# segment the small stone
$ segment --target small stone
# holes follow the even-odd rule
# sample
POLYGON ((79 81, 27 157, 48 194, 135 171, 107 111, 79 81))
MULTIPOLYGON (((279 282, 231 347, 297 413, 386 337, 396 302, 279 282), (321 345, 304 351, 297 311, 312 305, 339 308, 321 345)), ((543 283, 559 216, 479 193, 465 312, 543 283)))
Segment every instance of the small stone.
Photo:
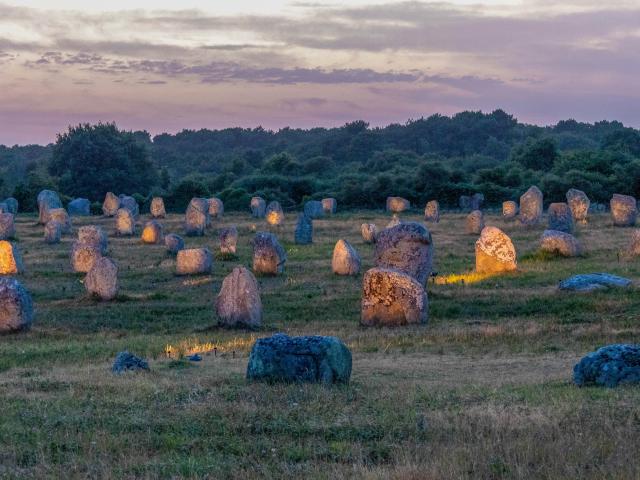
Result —
POLYGON ((236 253, 238 237, 238 232, 236 226, 232 226, 220 230, 219 241, 220 239, 220 252, 223 254, 230 254, 235 255, 236 253))
POLYGON ((0 275, 12 275, 22 273, 24 272, 24 266, 21 254, 17 246, 5 240, 0 240, 0 275))
POLYGON ((32 324, 34 315, 32 299, 28 292, 16 278, 2 277, 0 280, 0 334, 12 333, 22 331, 29 330, 32 324))
POLYGON ((408 200, 401 197, 387 197, 386 202, 386 211, 394 213, 400 213, 410 208, 410 203, 408 200))
POLYGON ((334 248, 332 260, 332 272, 338 275, 358 275, 361 267, 361 259, 357 252, 350 243, 345 240, 339 239, 334 248))
POLYGON ((213 258, 210 251, 205 248, 196 248, 192 249, 184 249, 177 252, 176 265, 176 275, 182 275, 208 274, 211 273, 213 263, 213 258))
POLYGON ((278 241, 275 235, 267 232, 258 232, 253 240, 253 271, 258 274, 269 275, 276 275, 283 272, 285 263, 287 259, 285 251, 278 241))
POLYGON ((276 201, 271 201, 267 207, 266 214, 266 220, 269 225, 276 226, 280 226, 284 221, 284 214, 280 203, 276 201))
POLYGON ((581 359, 579 363, 574 366, 573 377, 574 383, 580 387, 588 385, 594 385, 612 388, 622 384, 640 384, 640 345, 628 344, 611 344, 590 353, 581 359))
POLYGON ((626 227, 635 225, 637 213, 637 208, 636 199, 631 196, 618 194, 614 194, 610 202, 611 212, 614 226, 619 227, 626 227))
POLYGON ((512 201, 505 201, 502 205, 502 212, 504 220, 511 220, 517 217, 518 211, 518 206, 516 202, 512 201))
POLYGON ((586 224, 590 205, 590 201, 586 194, 582 191, 573 188, 567 191, 566 196, 567 202, 569 206, 575 223, 586 224))
POLYGON ((70 233, 71 229, 71 221, 69 216, 66 210, 62 208, 55 208, 49 210, 47 217, 49 221, 53 220, 59 222, 61 225, 63 235, 70 233))
POLYGON ((560 282, 559 287, 560 290, 565 290, 583 292, 589 292, 594 290, 615 287, 627 287, 632 285, 632 281, 628 279, 607 273, 592 273, 590 274, 583 274, 575 275, 567 279, 560 282))
POLYGON ((476 271, 479 273, 499 273, 513 271, 517 270, 517 260, 515 248, 511 240, 503 231, 496 227, 488 226, 483 228, 480 237, 476 242, 475 246, 476 262, 476 271))
POLYGON ((91 212, 90 211, 90 205, 91 205, 89 200, 85 198, 77 198, 69 202, 67 209, 70 216, 90 216, 91 212))
POLYGON ((315 336, 292 337, 282 334, 277 334, 271 337, 258 339, 252 348, 247 367, 247 379, 254 381, 279 382, 304 382, 330 384, 337 383, 349 383, 352 367, 352 358, 351 353, 344 343, 335 337, 315 336))
POLYGON ((535 186, 531 186, 520 198, 519 219, 522 224, 526 226, 533 226, 538 224, 542 220, 543 206, 543 193, 535 186))
POLYGON ((295 243, 299 245, 306 245, 312 243, 313 231, 313 223, 311 218, 306 215, 306 213, 301 213, 298 217, 295 232, 295 243))
POLYGON ((581 246, 577 239, 571 234, 565 232, 554 230, 545 230, 542 235, 541 240, 541 250, 550 253, 556 254, 567 257, 572 257, 579 256, 582 251, 581 246))
POLYGON ((244 267, 236 267, 223 281, 221 289, 216 300, 216 312, 220 320, 220 324, 230 327, 242 326, 253 328, 260 326, 262 319, 262 305, 257 281, 252 273, 244 267))
POLYGON ((78 242, 74 242, 72 246, 71 255, 71 265, 74 272, 87 273, 93 266, 98 259, 103 257, 98 245, 86 244, 78 242))
POLYGON ((44 239, 45 243, 50 244, 56 244, 60 242, 62 233, 62 227, 60 223, 54 220, 49 220, 46 224, 44 228, 44 239))
POLYGON ((159 219, 166 217, 166 211, 163 198, 161 197, 153 197, 150 206, 150 213, 152 218, 159 219))
POLYGON ((106 257, 101 257, 96 259, 93 265, 88 272, 84 280, 84 286, 88 293, 101 299, 107 301, 114 299, 118 292, 118 267, 112 260, 106 257))
POLYGON ((103 203, 102 210, 104 216, 111 217, 115 216, 121 205, 120 198, 111 192, 107 192, 103 203))
POLYGON ((112 367, 112 372, 115 374, 121 374, 128 371, 138 371, 142 370, 149 371, 149 366, 147 361, 128 352, 129 351, 124 351, 118 353, 112 367))
POLYGON ((325 198, 323 199, 322 200, 322 205, 323 209, 326 214, 335 214, 337 210, 337 200, 334 198, 325 198))
POLYGON ((433 257, 433 244, 431 234, 425 226, 415 222, 408 222, 383 230, 378 234, 374 251, 374 262, 376 267, 391 268, 406 273, 416 279, 421 285, 425 284, 431 273, 433 257))
POLYGON ((485 225, 484 222, 484 217, 482 211, 478 210, 474 210, 466 217, 465 226, 465 232, 468 234, 472 234, 477 235, 481 233, 485 225))
POLYGON ((375 224, 371 224, 363 223, 361 226, 361 232, 363 239, 365 243, 371 244, 376 242, 377 234, 377 228, 375 224))
POLYGON ((0 240, 6 240, 11 239, 15 237, 15 230, 14 215, 10 213, 0 213, 0 240))
POLYGON ((116 235, 121 236, 131 236, 135 234, 135 221, 134 217, 129 209, 124 208, 120 208, 117 212, 115 217, 116 231, 116 235))
POLYGON ((266 214, 266 203, 263 198, 258 196, 251 197, 250 207, 253 217, 258 218, 264 218, 266 214))
POLYGON ((155 220, 151 220, 145 224, 141 237, 141 241, 146 244, 162 244, 164 239, 163 232, 163 227, 159 222, 155 220))
POLYGON ((424 220, 431 222, 438 223, 440 218, 440 213, 439 202, 436 200, 432 200, 426 203, 424 214, 424 220))
POLYGON ((175 255, 181 250, 183 250, 185 246, 185 242, 179 235, 173 234, 169 234, 164 237, 165 248, 168 252, 175 255))
POLYGON ((213 197, 208 200, 208 211, 210 218, 221 218, 224 213, 224 204, 219 198, 213 197))
POLYGON ((324 217, 324 210, 322 202, 313 200, 315 201, 309 201, 304 204, 303 211, 305 215, 311 219, 316 219, 324 217))
POLYGON ((79 227, 78 234, 78 242, 82 244, 91 245, 97 248, 103 256, 106 254, 108 246, 108 237, 100 226, 91 225, 79 227))
POLYGON ((57 193, 50 190, 43 190, 38 194, 37 201, 39 212, 39 223, 43 225, 49 221, 49 210, 57 208, 62 208, 62 203, 57 193))
POLYGON ((568 233, 573 233, 574 227, 573 216, 567 203, 551 203, 548 208, 548 224, 549 230, 553 230, 568 233))

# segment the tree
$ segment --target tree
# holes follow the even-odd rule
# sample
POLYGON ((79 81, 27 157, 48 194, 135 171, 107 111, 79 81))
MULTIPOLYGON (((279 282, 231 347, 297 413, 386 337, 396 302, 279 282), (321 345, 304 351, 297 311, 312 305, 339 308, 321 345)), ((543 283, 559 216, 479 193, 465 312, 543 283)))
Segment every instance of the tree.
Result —
POLYGON ((533 141, 529 141, 525 144, 520 146, 515 149, 512 155, 512 159, 520 163, 526 168, 534 170, 540 170, 547 171, 552 168, 555 162, 559 157, 555 142, 549 138, 543 138, 533 141))
POLYGON ((119 193, 139 193, 146 195, 158 181, 158 174, 149 158, 146 143, 141 135, 119 130, 114 123, 100 123, 96 125, 84 124, 69 128, 67 132, 58 135, 56 143, 53 148, 52 158, 49 164, 49 173, 59 178, 60 189, 67 195, 88 198, 95 201, 101 200, 108 191, 119 193))

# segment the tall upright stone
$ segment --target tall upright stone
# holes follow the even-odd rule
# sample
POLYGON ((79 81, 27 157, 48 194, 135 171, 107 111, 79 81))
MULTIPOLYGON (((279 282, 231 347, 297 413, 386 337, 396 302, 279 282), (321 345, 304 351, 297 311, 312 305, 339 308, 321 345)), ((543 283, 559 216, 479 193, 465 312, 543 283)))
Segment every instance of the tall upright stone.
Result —
POLYGON ((340 239, 335 245, 332 258, 332 272, 338 275, 347 276, 358 275, 360 271, 361 263, 360 257, 354 247, 347 240, 340 239))
POLYGON ((337 210, 337 200, 334 198, 328 197, 330 198, 326 198, 322 199, 322 206, 325 214, 335 214, 337 210))
POLYGON ((476 271, 479 273, 486 273, 490 274, 507 272, 517 270, 517 258, 515 248, 511 240, 503 231, 496 227, 488 226, 483 228, 479 238, 476 242, 475 246, 476 264, 476 271))
POLYGON ((14 215, 10 213, 0 213, 0 240, 7 240, 11 239, 15 237, 15 230, 14 215))
POLYGON ((471 197, 471 209, 474 210, 481 210, 485 199, 484 194, 480 193, 474 193, 471 197))
POLYGON ((131 236, 135 234, 135 220, 133 215, 129 209, 125 208, 120 208, 117 212, 115 218, 116 235, 121 236, 131 236))
POLYGON ((14 278, 4 277, 0 279, 0 334, 12 333, 29 330, 33 322, 34 315, 33 304, 30 294, 19 281, 14 278))
POLYGON ((48 215, 48 221, 54 220, 60 223, 62 228, 62 233, 67 234, 71 232, 71 221, 70 217, 65 209, 61 208, 55 208, 49 210, 48 215))
POLYGON ((114 261, 106 257, 100 257, 95 262, 87 273, 84 282, 85 288, 89 294, 105 301, 113 300, 117 295, 119 286, 118 281, 118 268, 114 261))
POLYGON ((571 234, 574 230, 573 216, 568 204, 566 203, 556 202, 558 203, 551 203, 548 208, 548 229, 551 230, 559 231, 571 234))
POLYGON ((466 217, 465 222, 465 232, 468 234, 476 235, 480 234, 485 225, 484 221, 484 217, 482 211, 478 210, 474 210, 466 217))
POLYGON ((504 220, 511 220, 517 217, 518 211, 518 206, 516 202, 512 201, 505 201, 502 205, 502 212, 504 220))
POLYGON ((640 256, 640 229, 634 229, 631 234, 630 242, 627 248, 627 255, 634 257, 640 256))
POLYGON ((537 186, 531 186, 520 198, 519 215, 519 219, 522 224, 528 226, 532 226, 536 225, 541 221, 543 212, 543 195, 537 186))
POLYGON ((124 195, 119 195, 120 203, 120 208, 128 209, 135 220, 139 215, 139 206, 136 200, 132 196, 124 195))
POLYGON ((438 200, 432 200, 426 203, 424 214, 424 220, 429 222, 438 223, 440 218, 440 208, 438 200))
POLYGON ((50 190, 42 190, 37 197, 37 201, 39 213, 39 223, 43 225, 49 221, 49 210, 57 208, 62 208, 62 203, 57 193, 50 190))
POLYGON ((617 227, 621 227, 634 226, 636 221, 637 213, 637 203, 635 198, 631 196, 618 194, 614 194, 610 202, 611 214, 613 221, 613 225, 617 227))
POLYGON ((416 279, 421 285, 425 284, 431 273, 433 258, 433 244, 431 234, 426 227, 416 222, 407 222, 388 229, 382 230, 377 237, 374 252, 374 262, 376 267, 394 269, 406 273, 416 279))
POLYGON ((253 217, 258 218, 264 218, 266 214, 266 202, 263 198, 258 196, 251 197, 250 207, 253 217))
POLYGON ((236 226, 232 226, 225 228, 221 229, 219 234, 220 250, 221 254, 235 255, 236 253, 238 237, 238 231, 236 226))
POLYGON ((237 327, 237 326, 254 328, 260 326, 262 321, 262 304, 258 284, 253 274, 244 267, 238 265, 223 281, 222 286, 215 303, 216 313, 221 324, 228 327, 237 327))
POLYGON ((299 214, 295 230, 295 243, 299 245, 304 245, 311 244, 313 240, 313 223, 311 218, 306 215, 306 213, 299 214))
POLYGON ((121 205, 120 198, 111 192, 107 192, 104 199, 102 209, 103 215, 107 217, 111 217, 115 216, 117 212, 121 205))
POLYGON ((471 197, 467 195, 461 195, 459 198, 459 208, 464 212, 471 211, 472 201, 471 197))
POLYGON ((151 220, 145 224, 144 228, 141 235, 141 239, 142 243, 147 244, 162 244, 164 240, 163 232, 163 228, 161 224, 156 220, 151 220))
POLYGON ((377 234, 378 234, 376 224, 364 223, 361 226, 361 232, 363 239, 365 243, 371 244, 376 242, 377 234))
POLYGON ((150 213, 152 218, 157 219, 166 218, 166 211, 164 201, 162 197, 153 197, 150 206, 150 213))
POLYGON ((588 214, 590 206, 590 201, 586 194, 583 191, 571 188, 567 191, 566 198, 573 217, 574 222, 580 224, 586 224, 587 222, 588 214))
POLYGON ((0 240, 0 275, 12 275, 19 274, 24 272, 24 265, 22 256, 17 246, 5 240, 0 240))
POLYGON ((206 228, 209 222, 208 206, 208 202, 203 199, 195 198, 190 201, 185 213, 185 221, 184 226, 186 236, 203 236, 206 228))
POLYGON ((224 213, 224 205, 222 200, 216 197, 208 198, 208 211, 209 217, 217 219, 222 217, 224 213))
POLYGON ((77 273, 87 273, 93 266, 98 259, 103 257, 98 245, 86 244, 87 243, 74 242, 71 249, 70 262, 73 271, 77 273))
POLYGON ((50 220, 45 224, 44 231, 44 239, 45 243, 50 244, 56 244, 61 241, 62 231, 62 227, 60 223, 54 220, 50 220))
POLYGON ((269 225, 274 226, 280 226, 284 221, 284 213, 281 206, 279 202, 273 201, 268 204, 266 211, 266 220, 269 225))
POLYGON ((324 217, 324 209, 321 201, 312 200, 311 201, 307 201, 304 205, 303 211, 305 215, 311 219, 316 219, 324 217))
POLYGON ((2 202, 6 204, 8 209, 8 213, 13 213, 11 214, 17 215, 19 209, 19 205, 17 200, 16 199, 12 197, 8 197, 2 202))
POLYGON ((267 232, 258 232, 253 240, 253 271, 258 274, 269 275, 276 275, 283 272, 285 263, 287 259, 285 251, 278 241, 275 235, 267 232))
POLYGON ((85 226, 81 226, 78 231, 78 242, 82 244, 91 245, 95 247, 100 251, 102 255, 106 254, 108 246, 108 238, 104 231, 100 226, 94 225, 87 225, 85 226))
POLYGON ((400 197, 387 197, 386 202, 386 211, 394 213, 400 213, 410 208, 410 203, 407 199, 400 197))

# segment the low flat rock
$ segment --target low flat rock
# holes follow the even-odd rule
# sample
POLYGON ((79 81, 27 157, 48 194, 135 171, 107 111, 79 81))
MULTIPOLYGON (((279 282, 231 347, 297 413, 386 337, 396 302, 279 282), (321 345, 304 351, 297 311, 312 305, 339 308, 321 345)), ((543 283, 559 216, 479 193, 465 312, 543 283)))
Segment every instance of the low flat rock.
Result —
POLYGON ((583 274, 575 275, 565 280, 561 281, 558 288, 562 290, 586 292, 604 288, 617 287, 627 287, 632 285, 632 281, 626 278, 606 273, 591 273, 589 274, 583 274))
POLYGON ((145 360, 132 354, 127 351, 123 351, 118 353, 112 367, 112 372, 115 374, 120 374, 129 371, 138 371, 143 370, 148 371, 149 369, 148 362, 145 360))
POLYGON ((276 334, 271 337, 258 339, 251 350, 246 375, 248 380, 274 382, 303 382, 328 384, 337 383, 348 383, 350 378, 352 366, 352 358, 351 353, 344 343, 336 337, 315 336, 290 337, 283 334, 276 334))
POLYGON ((601 348, 583 357, 579 363, 575 365, 573 375, 574 383, 579 386, 595 385, 613 388, 621 384, 640 384, 640 345, 626 344, 613 344, 601 348))

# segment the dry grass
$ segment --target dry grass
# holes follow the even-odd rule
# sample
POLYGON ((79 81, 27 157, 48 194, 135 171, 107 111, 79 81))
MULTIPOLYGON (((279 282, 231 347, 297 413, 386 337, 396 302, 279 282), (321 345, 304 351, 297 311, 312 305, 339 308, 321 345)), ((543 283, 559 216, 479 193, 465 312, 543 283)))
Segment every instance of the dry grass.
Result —
MULTIPOLYGON (((115 238, 112 219, 79 219, 75 226, 96 222, 110 233, 110 254, 120 267, 121 291, 115 302, 101 303, 86 297, 79 275, 71 273, 68 258, 72 237, 55 246, 46 246, 34 217, 20 216, 17 241, 29 270, 21 278, 33 295, 38 315, 32 332, 0 338, 0 478, 405 478, 423 479, 640 478, 640 391, 636 388, 615 389, 577 388, 571 384, 571 368, 584 353, 606 343, 640 340, 638 289, 574 295, 557 292, 556 282, 576 272, 607 271, 636 279, 640 278, 639 262, 617 254, 627 245, 630 230, 612 228, 608 216, 599 216, 577 232, 587 254, 579 259, 549 258, 536 253, 542 228, 528 230, 489 214, 486 221, 511 235, 519 255, 519 273, 480 279, 473 274, 475 236, 464 235, 464 215, 446 213, 439 224, 430 225, 436 248, 436 271, 448 282, 429 283, 430 325, 395 329, 365 329, 358 325, 361 278, 344 278, 331 275, 331 255, 336 239, 347 238, 361 253, 364 269, 371 267, 372 247, 361 242, 360 223, 372 221, 384 227, 388 216, 374 212, 353 212, 314 222, 314 245, 298 247, 292 243, 295 215, 289 213, 284 227, 274 228, 289 254, 285 276, 259 279, 265 311, 264 329, 251 332, 217 329, 212 303, 224 277, 236 264, 250 265, 250 240, 255 230, 268 227, 240 213, 225 216, 206 237, 186 240, 189 246, 206 246, 217 251, 217 229, 236 223, 239 234, 238 260, 215 261, 213 275, 185 278, 174 276, 174 261, 161 246, 142 245, 137 238, 115 238), (349 386, 246 384, 243 375, 252 341, 277 330, 295 334, 339 335, 354 352, 353 378, 349 386), (150 373, 114 377, 108 369, 116 353, 125 348, 151 359, 150 373), (203 362, 192 363, 179 359, 181 354, 203 351, 203 362)), ((180 232, 181 217, 171 215, 164 223, 166 232, 180 232)))

